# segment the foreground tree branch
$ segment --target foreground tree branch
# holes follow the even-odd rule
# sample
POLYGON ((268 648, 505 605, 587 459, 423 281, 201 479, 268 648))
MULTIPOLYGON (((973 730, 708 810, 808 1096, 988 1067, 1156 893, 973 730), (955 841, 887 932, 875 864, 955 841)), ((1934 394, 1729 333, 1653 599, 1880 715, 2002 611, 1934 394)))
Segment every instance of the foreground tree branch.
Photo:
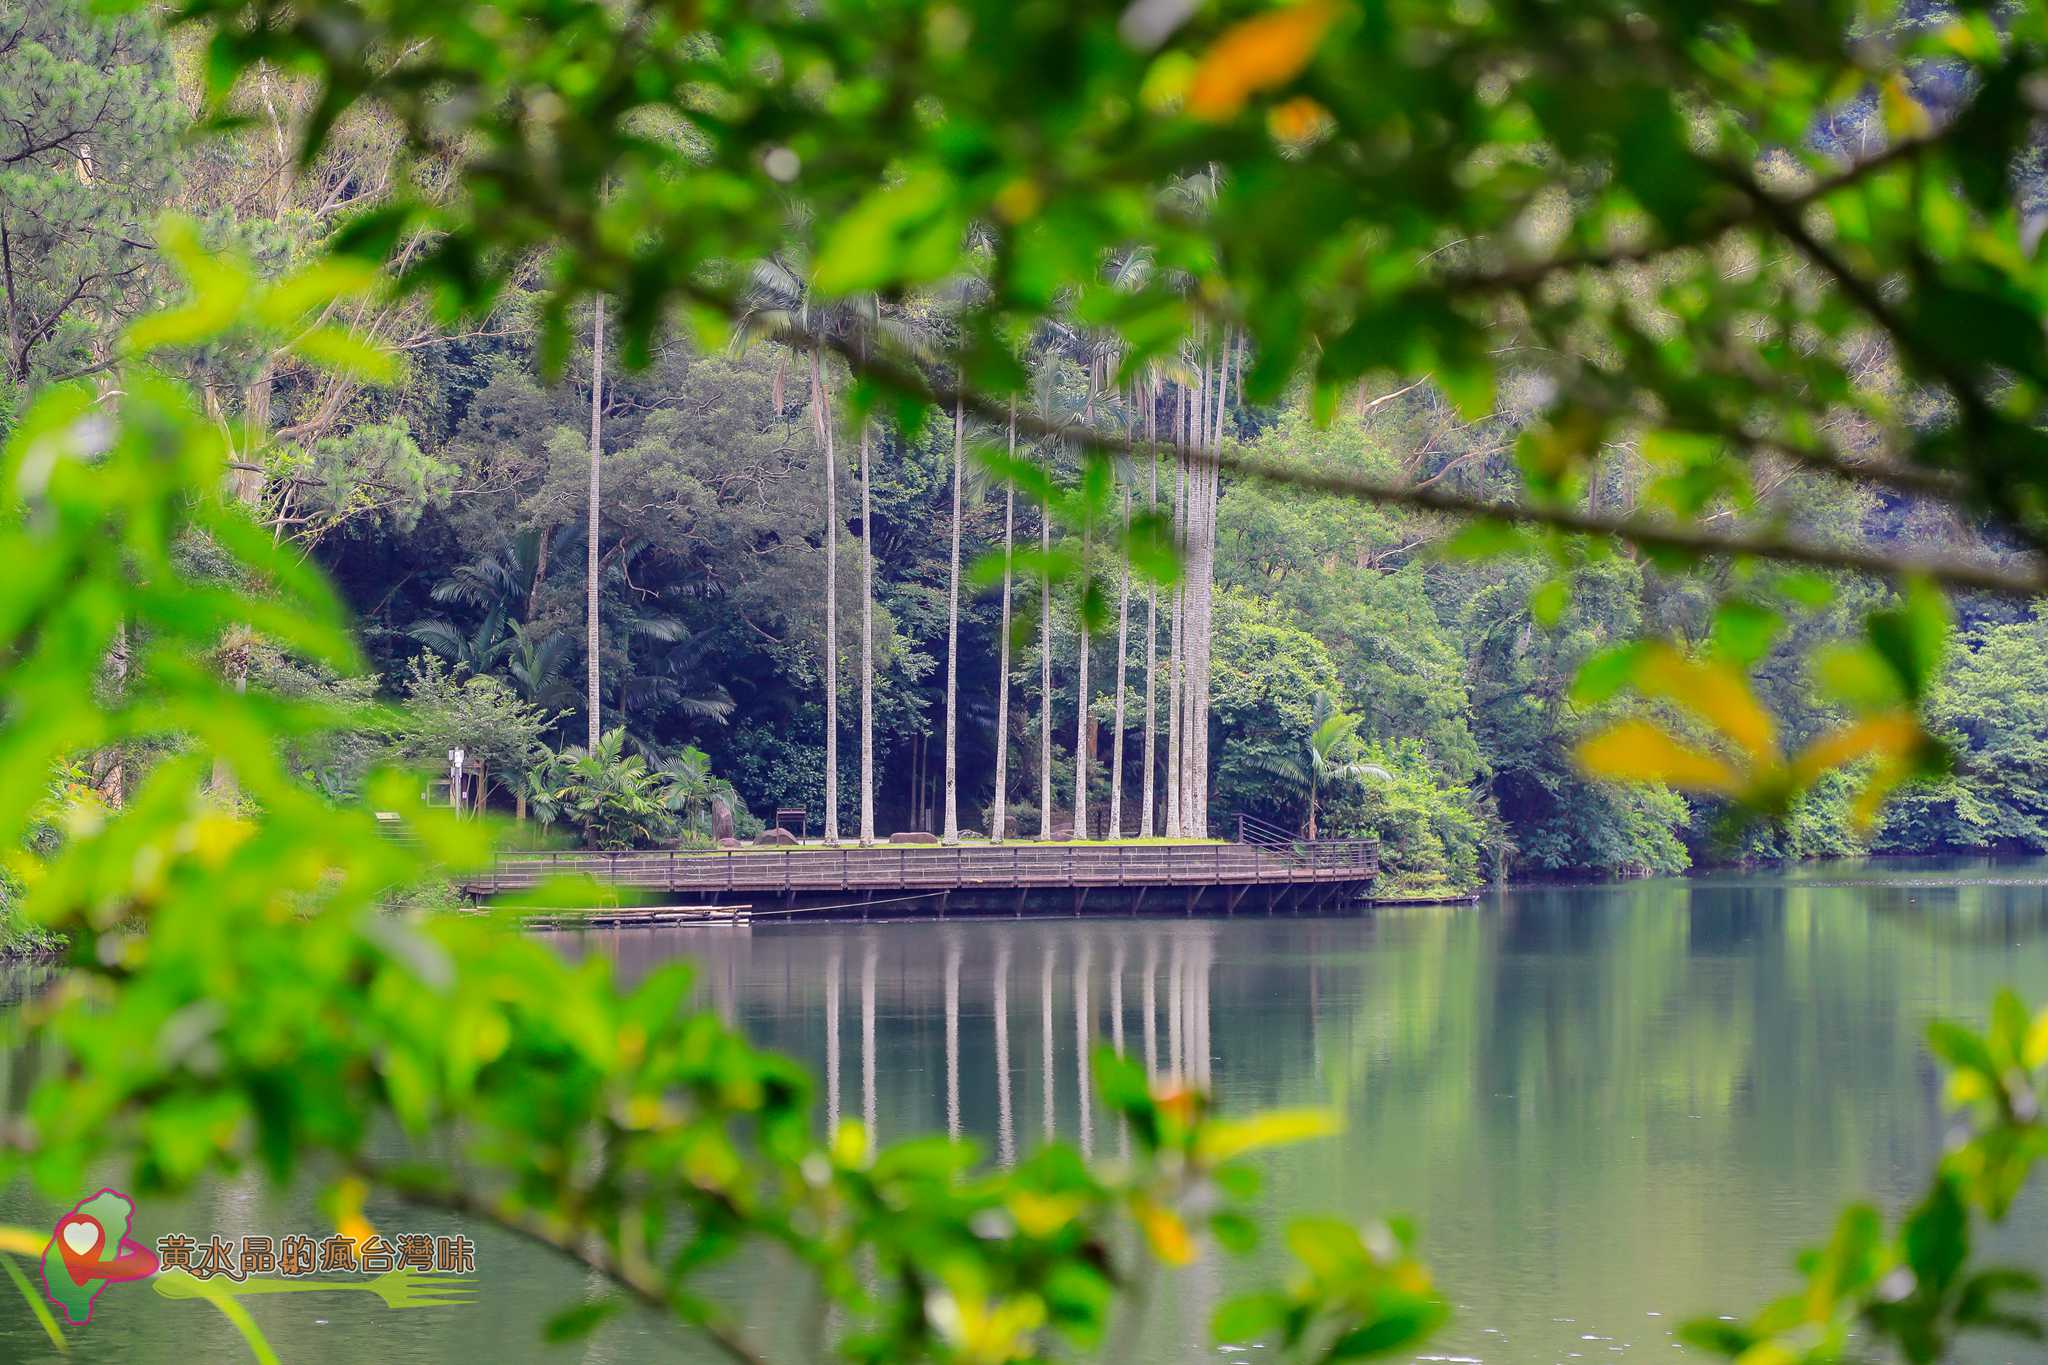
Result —
MULTIPOLYGON (((1079 441, 1096 450, 1142 460, 1171 458, 1197 469, 1216 469, 1238 476, 1375 504, 1616 539, 1650 549, 1714 558, 1756 558, 1865 573, 1888 579, 1922 578, 1951 588, 2031 598, 2048 592, 2048 569, 2030 560, 2023 569, 1963 558, 1902 556, 1856 546, 1832 545, 1769 532, 1710 532, 1702 528, 1591 513, 1561 504, 1509 502, 1430 487, 1389 483, 1360 476, 1314 471, 1221 449, 1203 449, 1079 428, 1020 409, 1016 417, 1019 431, 1041 439, 1079 441)), ((818 347, 833 352, 865 379, 939 408, 959 406, 993 423, 1009 421, 1009 401, 930 377, 910 363, 880 353, 860 339, 833 335, 791 321, 760 329, 764 337, 798 349, 818 347)), ((738 304, 714 290, 704 289, 698 301, 737 317, 738 304)))
POLYGON ((484 1220, 605 1277, 643 1305, 665 1315, 676 1315, 703 1334, 724 1356, 738 1365, 768 1365, 768 1358, 753 1347, 735 1326, 706 1314, 682 1314, 675 1299, 659 1279, 618 1259, 595 1234, 576 1238, 546 1220, 525 1214, 460 1185, 433 1183, 390 1167, 357 1161, 353 1173, 409 1203, 484 1220))

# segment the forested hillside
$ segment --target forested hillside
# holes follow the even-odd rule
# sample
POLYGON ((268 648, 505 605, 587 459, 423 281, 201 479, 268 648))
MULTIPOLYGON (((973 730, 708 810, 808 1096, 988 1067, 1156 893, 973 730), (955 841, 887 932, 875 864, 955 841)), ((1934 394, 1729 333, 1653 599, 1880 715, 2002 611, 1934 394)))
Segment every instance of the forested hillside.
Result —
MULTIPOLYGON (((573 344, 550 381, 538 294, 507 290, 483 319, 443 325, 420 300, 347 306, 337 319, 399 357, 392 384, 374 387, 289 343, 214 344, 183 362, 244 453, 237 477, 262 526, 329 570, 361 617, 381 696, 405 704, 386 728, 322 742, 301 764, 338 791, 393 748, 435 768, 457 743, 476 758, 481 799, 506 813, 560 817, 539 774, 588 734, 589 574, 598 585, 596 684, 615 769, 637 755, 640 788, 661 775, 663 810, 611 832, 628 843, 708 833, 710 796, 734 798, 742 834, 779 806, 826 806, 826 605, 837 633, 838 827, 860 829, 862 681, 870 678, 876 832, 944 826, 949 678, 954 686, 958 829, 991 831, 1000 740, 1011 834, 1070 825, 1084 793, 1088 828, 1128 834, 1202 833, 1139 805, 1168 800, 1170 672, 1181 622, 1204 642, 1203 830, 1226 835, 1237 812, 1330 835, 1377 833, 1396 886, 1427 893, 1506 874, 1672 872, 1707 859, 1800 857, 1862 850, 2048 849, 2048 636, 2009 599, 1960 599, 1932 716, 1963 760, 1953 779, 1908 791, 1867 828, 1852 819, 1848 778, 1826 778, 1782 822, 1730 832, 1713 801, 1586 780, 1570 757, 1605 702, 1572 689, 1581 664, 1643 634, 1718 643, 1755 668, 1761 694, 1794 745, 1839 719, 1807 671, 1815 643, 1847 636, 1892 589, 1854 573, 1661 572, 1645 551, 1474 560, 1518 534, 1225 474, 1207 524, 1175 467, 1124 460, 1103 488, 1045 424, 1164 434, 1193 420, 1246 455, 1329 473, 1501 496, 1542 472, 1547 440, 1526 434, 1542 383, 1508 384, 1476 420, 1426 374, 1362 386, 1333 413, 1312 414, 1306 393, 1269 405, 1244 400, 1245 345, 1228 337, 1122 382, 1107 343, 1082 328, 1045 328, 1022 347, 1036 409, 1022 436, 970 417, 962 441, 943 419, 905 431, 836 365, 778 342, 777 319, 864 315, 912 353, 949 339, 955 301, 942 295, 815 307, 798 265, 757 279, 758 339, 706 349, 679 322, 641 357, 588 308, 563 320, 573 344), (1027 466, 1088 507, 1105 543, 1181 505, 1178 533, 1207 589, 1125 564, 991 472, 1027 466), (871 657, 864 658, 862 570, 872 551, 871 657), (1007 697, 1001 687, 1005 584, 1011 591, 1007 697), (949 592, 959 582, 955 669, 949 670, 949 592), (590 530, 593 441, 601 474, 594 551, 590 530), (1030 572, 1083 564, 1042 594, 1030 572)), ((433 174, 369 114, 352 114, 309 167, 292 159, 309 96, 282 76, 253 85, 238 139, 188 144, 179 133, 198 108, 199 59, 137 21, 103 27, 72 4, 38 5, 0 60, 8 337, 6 410, 55 377, 109 372, 117 330, 144 306, 179 296, 162 215, 188 214, 207 249, 243 253, 261 276, 283 275, 401 179, 432 188, 433 174)), ((1720 487, 1707 453, 1643 441, 1605 447, 1584 498, 1596 513, 1683 511, 1901 554, 2002 548, 1909 492, 1766 462, 1753 491, 1720 487)), ((350 691, 251 640, 229 666, 283 691, 350 691)), ((91 779, 117 797, 128 763, 112 749, 91 779)), ((1898 383, 1885 355, 1871 354, 1864 382, 1898 383)))

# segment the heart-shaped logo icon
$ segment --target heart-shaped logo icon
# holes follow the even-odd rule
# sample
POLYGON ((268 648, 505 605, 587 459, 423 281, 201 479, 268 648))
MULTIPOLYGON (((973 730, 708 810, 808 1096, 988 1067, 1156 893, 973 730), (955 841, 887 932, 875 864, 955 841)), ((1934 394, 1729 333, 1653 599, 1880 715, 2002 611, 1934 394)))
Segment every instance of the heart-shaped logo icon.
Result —
POLYGON ((58 1249, 66 1270, 74 1283, 83 1286, 101 1275, 98 1254, 104 1240, 104 1231, 98 1221, 89 1217, 74 1215, 61 1221, 56 1228, 58 1249))
POLYGON ((156 1253, 126 1236, 132 1226, 134 1204, 116 1190, 101 1189, 57 1220, 40 1262, 46 1297, 68 1324, 89 1323, 97 1296, 110 1284, 147 1278, 160 1269, 156 1253))

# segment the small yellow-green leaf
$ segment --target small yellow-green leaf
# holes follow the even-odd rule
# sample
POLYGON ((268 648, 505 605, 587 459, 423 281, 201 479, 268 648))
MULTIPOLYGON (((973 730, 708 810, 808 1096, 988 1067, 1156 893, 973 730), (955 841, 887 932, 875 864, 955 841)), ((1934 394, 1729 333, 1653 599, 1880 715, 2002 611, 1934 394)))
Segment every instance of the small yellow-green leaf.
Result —
POLYGON ((1226 1161, 1249 1152, 1323 1138, 1341 1131, 1342 1124, 1334 1111, 1322 1107, 1274 1110, 1237 1120, 1218 1121, 1205 1126, 1198 1141, 1199 1155, 1211 1162, 1226 1161))
POLYGON ((2048 1064, 2048 1009, 2044 1009, 2034 1017, 2026 1033, 2022 1049, 2023 1064, 2033 1070, 2048 1064))
POLYGON ((312 311, 337 300, 366 292, 375 286, 380 273, 372 263, 354 258, 325 257, 267 287, 256 302, 257 315, 265 322, 278 327, 288 326, 299 321, 312 311))
POLYGON ((293 341, 288 349, 309 361, 371 383, 390 383, 397 375, 396 361, 391 353, 342 328, 323 326, 311 330, 293 341))
POLYGON ((1571 588, 1568 578, 1554 577, 1545 581, 1529 594, 1529 607, 1533 620, 1546 628, 1553 628, 1561 621, 1571 602, 1571 588))
POLYGON ((1647 721, 1632 718, 1618 723, 1582 742, 1575 753, 1579 767, 1591 776, 1618 781, 1660 783, 1683 789, 1731 796, 1739 794, 1745 785, 1740 774, 1724 760, 1706 751, 1681 742, 1647 721))

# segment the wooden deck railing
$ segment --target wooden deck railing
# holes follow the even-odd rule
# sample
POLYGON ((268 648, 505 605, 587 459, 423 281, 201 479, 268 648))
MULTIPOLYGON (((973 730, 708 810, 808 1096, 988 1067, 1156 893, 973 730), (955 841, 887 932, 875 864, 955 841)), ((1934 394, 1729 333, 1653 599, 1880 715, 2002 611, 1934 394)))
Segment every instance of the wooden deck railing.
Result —
POLYGON ((821 891, 943 890, 1186 886, 1367 881, 1378 872, 1377 840, 1301 841, 1283 849, 1232 843, 1104 846, 1040 845, 1024 842, 946 847, 923 846, 751 849, 711 852, 573 852, 499 855, 487 870, 461 880, 473 895, 524 889, 556 876, 587 876, 614 884, 676 892, 778 894, 821 891))

